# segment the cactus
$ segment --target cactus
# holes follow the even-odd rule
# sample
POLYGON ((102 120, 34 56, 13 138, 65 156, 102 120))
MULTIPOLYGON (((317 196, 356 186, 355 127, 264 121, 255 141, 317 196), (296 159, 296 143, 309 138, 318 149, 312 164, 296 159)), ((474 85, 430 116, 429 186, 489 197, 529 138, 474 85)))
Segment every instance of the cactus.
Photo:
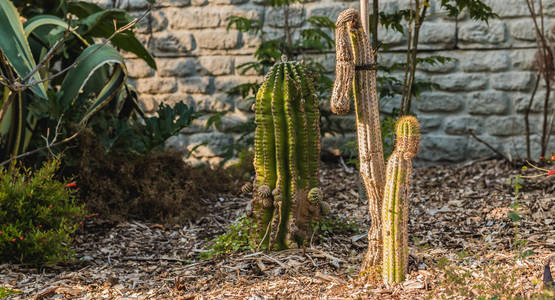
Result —
POLYGON ((419 125, 417 119, 411 116, 404 116, 397 121, 395 126, 396 140, 395 148, 388 160, 387 165, 382 214, 383 233, 383 262, 382 277, 385 282, 400 282, 404 281, 407 270, 408 262, 408 233, 407 229, 408 219, 409 191, 409 185, 412 168, 412 160, 417 153, 419 141, 419 125))
MULTIPOLYGON (((387 177, 383 151, 377 90, 376 69, 375 59, 377 55, 376 51, 371 48, 368 36, 363 30, 359 13, 353 9, 348 9, 340 14, 336 23, 336 78, 332 92, 331 105, 332 112, 339 114, 346 114, 350 108, 350 91, 352 87, 355 104, 357 134, 359 153, 360 172, 368 198, 371 223, 368 235, 368 249, 362 267, 361 274, 370 277, 377 273, 386 274, 385 254, 383 256, 385 228, 397 224, 407 224, 395 219, 387 224, 382 224, 383 219, 392 215, 386 212, 391 210, 390 205, 396 205, 395 199, 391 200, 391 192, 395 195, 403 194, 403 205, 407 205, 408 181, 410 177, 411 160, 414 155, 410 156, 408 150, 416 150, 419 136, 413 133, 418 132, 418 123, 414 117, 402 117, 397 125, 398 129, 398 135, 396 147, 392 156, 388 162, 387 177), (383 193, 389 193, 385 198, 383 193), (398 176, 391 179, 391 175, 398 176)), ((391 243, 388 235, 387 243, 387 258, 389 263, 391 251, 407 253, 406 244, 391 243)), ((406 264, 406 260, 398 259, 392 261, 406 264)), ((384 275, 383 279, 387 282, 391 282, 391 278, 384 275)), ((403 232, 406 238, 406 225, 403 232)), ((404 274, 397 278, 404 278, 404 274)))
POLYGON ((257 221, 257 230, 260 240, 260 246, 264 249, 284 249, 295 245, 300 246, 310 235, 313 222, 319 219, 320 212, 321 192, 318 187, 319 183, 318 174, 320 151, 320 138, 318 102, 313 84, 304 66, 297 62, 284 61, 275 64, 265 77, 263 83, 256 96, 255 111, 255 151, 254 164, 256 176, 253 186, 253 197, 252 204, 253 214, 257 221))

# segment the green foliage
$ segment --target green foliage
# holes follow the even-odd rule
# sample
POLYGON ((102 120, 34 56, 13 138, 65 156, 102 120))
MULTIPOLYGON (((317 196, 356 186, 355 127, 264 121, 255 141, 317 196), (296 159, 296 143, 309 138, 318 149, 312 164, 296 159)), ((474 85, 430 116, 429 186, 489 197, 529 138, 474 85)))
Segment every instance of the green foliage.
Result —
POLYGON ((33 172, 28 169, 20 169, 13 165, 8 169, 0 169, 0 262, 14 262, 30 264, 50 264, 69 259, 72 253, 69 244, 72 240, 71 236, 77 229, 85 214, 83 206, 77 205, 71 187, 55 179, 54 175, 60 164, 58 160, 43 163, 43 167, 33 172))
POLYGON ((136 93, 131 92, 127 84, 127 71, 123 58, 115 48, 122 49, 135 54, 152 67, 156 68, 154 60, 129 28, 116 35, 105 45, 98 43, 99 39, 107 39, 134 19, 125 11, 116 9, 103 9, 96 4, 80 1, 51 0, 47 1, 15 1, 1 1, 0 16, 12 20, 0 29, 0 73, 3 79, 0 84, 3 88, 1 98, 2 102, 11 101, 0 125, 0 134, 2 141, 0 148, 0 160, 25 152, 30 145, 37 147, 44 144, 43 137, 47 132, 65 137, 84 127, 90 118, 106 106, 112 106, 114 114, 120 117, 130 116, 130 111, 139 110, 136 93))
POLYGON ((19 291, 18 291, 2 287, 0 287, 0 299, 19 293, 21 292, 19 291))
POLYGON ((135 115, 130 119, 119 119, 112 116, 107 116, 103 118, 93 126, 95 130, 98 134, 107 151, 114 151, 120 153, 132 153, 140 155, 145 155, 153 151, 158 151, 162 150, 164 144, 167 139, 179 133, 183 128, 188 127, 191 123, 198 115, 194 110, 182 102, 180 102, 171 107, 164 104, 160 105, 155 115, 150 117, 139 118, 135 115))
POLYGON ((441 7, 447 9, 449 16, 454 17, 458 16, 465 8, 468 11, 469 17, 474 20, 486 22, 490 19, 498 17, 498 15, 492 11, 491 7, 490 7, 480 0, 441 0, 441 7))
POLYGON ((313 223, 313 229, 317 236, 319 240, 325 240, 329 238, 334 235, 349 234, 355 234, 361 232, 357 220, 354 218, 349 218, 345 216, 334 216, 336 217, 328 216, 330 217, 321 218, 319 222, 313 223))
POLYGON ((523 180, 520 175, 516 175, 512 177, 507 179, 507 183, 512 185, 514 195, 512 204, 510 206, 511 210, 508 214, 508 218, 513 222, 514 230, 513 248, 516 253, 516 257, 523 259, 535 253, 531 250, 524 250, 523 248, 528 244, 528 240, 521 240, 519 237, 519 225, 521 220, 521 216, 519 212, 520 208, 520 205, 518 201, 520 191, 523 187, 523 180))
POLYGON ((256 242, 257 239, 251 230, 257 226, 253 219, 244 215, 242 215, 237 222, 231 224, 227 232, 211 240, 210 244, 207 248, 208 252, 202 252, 200 256, 201 259, 207 259, 218 255, 231 253, 233 252, 246 251, 252 249, 256 249, 258 245, 256 242))

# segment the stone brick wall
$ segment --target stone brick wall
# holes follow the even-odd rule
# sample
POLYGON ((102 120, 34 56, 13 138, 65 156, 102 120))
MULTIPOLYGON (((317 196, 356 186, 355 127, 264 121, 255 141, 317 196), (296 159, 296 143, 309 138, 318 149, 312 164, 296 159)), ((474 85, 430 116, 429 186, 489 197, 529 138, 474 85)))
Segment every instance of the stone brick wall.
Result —
MULTIPOLYGON (((502 152, 522 156, 525 149, 523 111, 533 88, 535 78, 533 59, 536 47, 534 31, 524 0, 486 0, 501 17, 486 24, 472 21, 464 14, 456 20, 440 9, 436 0, 432 0, 428 16, 421 29, 420 40, 421 56, 438 55, 453 57, 457 60, 440 65, 420 65, 416 78, 428 80, 437 84, 437 89, 423 93, 413 101, 413 107, 422 123, 423 135, 418 159, 431 162, 454 162, 490 156, 491 151, 467 135, 467 130, 472 129, 482 138, 502 152)), ((206 144, 193 153, 193 161, 218 161, 224 150, 223 146, 230 144, 238 135, 236 126, 252 115, 251 105, 225 93, 236 84, 260 80, 260 75, 251 72, 241 76, 235 67, 250 60, 258 42, 257 37, 226 29, 227 17, 234 15, 256 18, 264 17, 268 32, 279 36, 282 11, 263 7, 260 0, 158 0, 152 14, 139 25, 136 31, 155 56, 159 71, 150 70, 141 60, 128 57, 129 75, 140 93, 145 110, 151 112, 162 102, 171 104, 181 100, 204 112, 222 112, 226 114, 217 128, 205 129, 206 117, 201 118, 169 142, 169 146, 181 149, 191 149, 200 143, 206 144)), ((325 14, 334 20, 341 11, 350 7, 358 8, 358 1, 322 0, 293 6, 292 21, 294 27, 303 27, 302 17, 325 14)), ((387 67, 405 58, 406 36, 380 29, 380 39, 390 47, 380 54, 379 62, 387 67)), ((531 114, 534 156, 539 150, 540 112, 545 90, 541 85, 531 114)), ((92 0, 108 7, 120 7, 139 15, 146 7, 145 0, 92 0)), ((381 10, 389 12, 408 7, 408 0, 380 0, 381 10)), ((323 144, 328 150, 355 138, 353 132, 344 136, 326 137, 323 144)), ((554 23, 555 11, 555 0, 544 0, 547 27, 554 23)), ((333 73, 334 53, 315 56, 333 73)), ((354 116, 343 116, 336 119, 353 129, 354 116)), ((399 99, 393 98, 384 103, 384 111, 398 105, 399 99)), ((555 151, 554 136, 548 151, 555 151)))

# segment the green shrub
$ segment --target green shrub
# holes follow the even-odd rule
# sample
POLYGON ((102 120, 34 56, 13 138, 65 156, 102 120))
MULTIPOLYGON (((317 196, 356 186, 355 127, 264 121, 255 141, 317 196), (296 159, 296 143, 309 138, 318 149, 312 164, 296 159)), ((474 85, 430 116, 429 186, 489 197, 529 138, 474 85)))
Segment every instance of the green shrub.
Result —
POLYGON ((41 168, 35 171, 14 166, 0 170, 0 263, 7 262, 14 262, 30 264, 50 264, 70 258, 72 252, 68 245, 72 240, 70 235, 75 232, 84 216, 84 207, 76 204, 75 198, 71 189, 75 183, 65 184, 55 179, 55 173, 60 164, 57 159, 49 162, 45 162, 41 168))

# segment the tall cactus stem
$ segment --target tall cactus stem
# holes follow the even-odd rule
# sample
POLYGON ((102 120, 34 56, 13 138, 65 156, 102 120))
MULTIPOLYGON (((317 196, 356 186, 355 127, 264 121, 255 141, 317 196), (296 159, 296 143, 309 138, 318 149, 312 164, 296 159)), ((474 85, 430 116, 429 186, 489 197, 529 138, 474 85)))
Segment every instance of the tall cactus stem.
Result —
POLYGON ((349 90, 352 86, 354 95, 360 168, 360 173, 368 196, 371 225, 368 235, 369 247, 362 268, 362 272, 368 272, 381 264, 381 249, 382 245, 381 222, 381 211, 383 191, 385 180, 385 165, 382 142, 377 89, 376 74, 374 58, 368 38, 362 27, 359 12, 353 9, 348 9, 340 14, 336 23, 336 78, 332 92, 331 107, 333 112, 343 114, 349 112, 349 90), (363 67, 357 70, 356 66, 363 67))
POLYGON ((382 278, 385 283, 400 282, 404 281, 407 272, 408 260, 408 232, 409 186, 412 167, 412 161, 418 149, 419 139, 419 125, 417 119, 411 116, 404 116, 398 120, 395 126, 396 138, 396 143, 394 151, 388 160, 387 167, 386 183, 384 193, 384 206, 382 211, 383 229, 383 267, 382 278))

